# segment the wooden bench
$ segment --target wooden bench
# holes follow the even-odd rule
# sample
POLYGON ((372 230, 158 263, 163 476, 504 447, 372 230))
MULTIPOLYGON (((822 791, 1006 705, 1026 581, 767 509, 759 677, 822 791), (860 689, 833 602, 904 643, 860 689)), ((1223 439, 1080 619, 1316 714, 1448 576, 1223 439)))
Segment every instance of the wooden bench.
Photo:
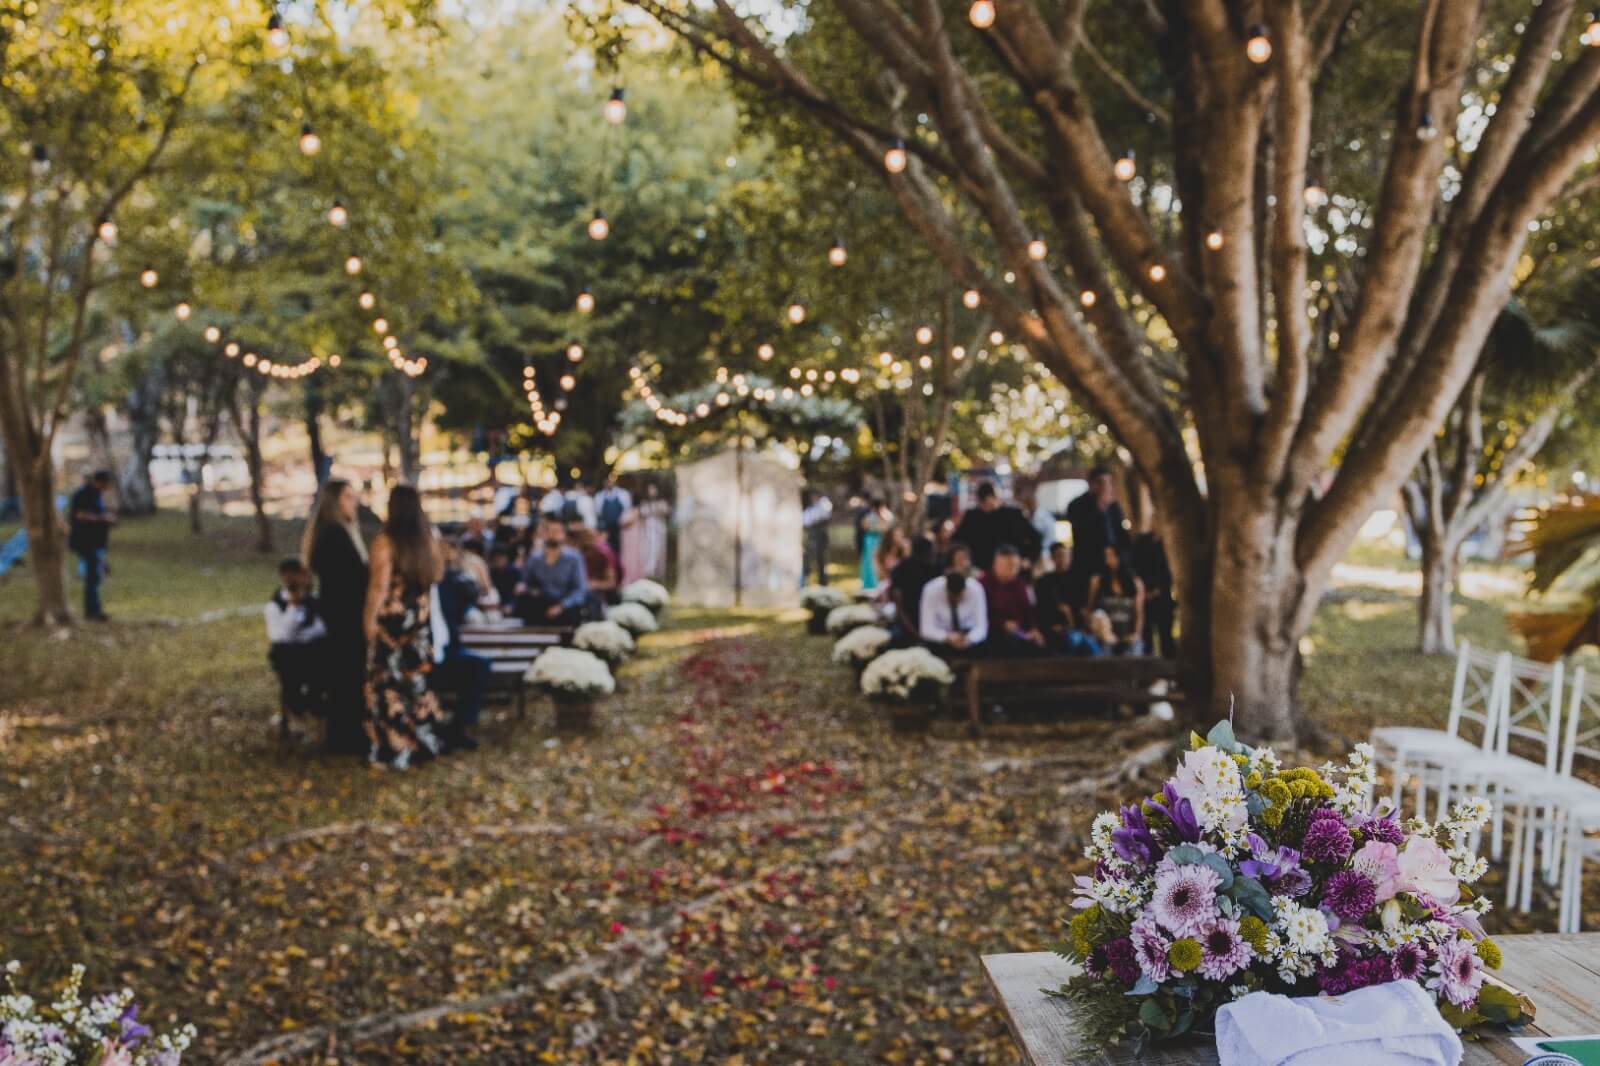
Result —
POLYGON ((461 627, 461 648, 490 661, 490 691, 512 692, 518 719, 526 717, 526 672, 538 655, 548 648, 570 644, 575 630, 569 627, 528 627, 514 619, 468 625, 461 627))
POLYGON ((960 683, 964 685, 970 727, 975 733, 981 728, 981 710, 985 700, 1002 703, 1005 698, 1033 703, 1044 702, 1152 705, 1161 702, 1181 703, 1183 698, 1177 687, 1178 669, 1176 661, 1153 657, 1073 657, 973 659, 957 665, 960 683), (1168 692, 1154 694, 1149 689, 1158 681, 1166 681, 1168 692))

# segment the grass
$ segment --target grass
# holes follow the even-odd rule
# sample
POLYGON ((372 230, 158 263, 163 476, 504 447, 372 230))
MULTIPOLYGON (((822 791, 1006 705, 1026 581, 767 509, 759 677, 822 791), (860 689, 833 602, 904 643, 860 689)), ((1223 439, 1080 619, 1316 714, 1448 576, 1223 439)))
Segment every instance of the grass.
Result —
MULTIPOLYGON (((0 848, 25 860, 0 866, 0 956, 21 958, 34 987, 61 976, 73 960, 91 966, 91 987, 134 986, 153 1018, 193 1020, 202 1031, 196 1062, 227 1063, 270 1040, 291 1041, 252 1060, 309 1063, 625 1062, 1012 1063, 1015 1054, 976 969, 981 952, 1044 949, 1053 943, 1091 814, 1126 788, 1083 794, 1072 787, 1151 735, 1149 726, 1099 721, 1001 730, 974 743, 950 720, 927 739, 895 738, 828 659, 828 641, 804 636, 799 612, 676 611, 619 675, 624 690, 602 707, 602 727, 591 736, 557 735, 540 700, 524 722, 497 710, 484 727, 484 750, 399 775, 276 745, 268 722, 274 700, 259 618, 235 614, 195 623, 202 612, 259 604, 272 588, 271 560, 250 553, 248 525, 218 520, 197 539, 174 514, 118 529, 107 605, 119 622, 62 637, 17 627, 0 649, 0 848)), ((1309 712, 1336 737, 1358 737, 1377 719, 1435 721, 1443 712, 1450 664, 1414 655, 1411 601, 1380 589, 1342 589, 1318 614, 1302 689, 1309 712)), ((1497 604, 1465 601, 1458 609, 1469 638, 1503 642, 1497 604)), ((0 587, 0 619, 28 617, 32 590, 16 576, 0 587)))

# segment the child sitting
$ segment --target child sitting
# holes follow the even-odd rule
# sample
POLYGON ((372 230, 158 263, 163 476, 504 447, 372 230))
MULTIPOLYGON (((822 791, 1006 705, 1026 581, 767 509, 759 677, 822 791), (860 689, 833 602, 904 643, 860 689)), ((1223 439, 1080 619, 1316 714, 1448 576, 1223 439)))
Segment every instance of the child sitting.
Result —
POLYGON ((324 690, 318 675, 322 674, 324 645, 327 632, 316 597, 310 591, 311 573, 298 557, 287 557, 280 562, 278 568, 281 584, 264 609, 270 646, 269 660, 280 682, 280 738, 286 741, 289 736, 290 715, 324 715, 324 690))

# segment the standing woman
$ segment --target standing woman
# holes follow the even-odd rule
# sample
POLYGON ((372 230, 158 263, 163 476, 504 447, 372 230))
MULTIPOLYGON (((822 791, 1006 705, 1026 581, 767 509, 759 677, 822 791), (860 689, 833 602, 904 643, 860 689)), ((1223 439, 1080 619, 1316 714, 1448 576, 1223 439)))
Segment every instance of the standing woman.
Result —
POLYGON ((655 482, 646 482, 643 499, 636 508, 640 529, 641 551, 640 570, 632 572, 637 576, 647 578, 660 582, 666 579, 668 548, 668 523, 672 508, 670 502, 661 497, 659 488, 655 482))
POLYGON ((330 479, 323 484, 312 516, 305 528, 302 545, 302 559, 317 577, 323 618, 327 629, 327 676, 328 716, 326 742, 329 751, 341 754, 358 754, 366 749, 362 727, 365 716, 363 690, 366 655, 363 620, 368 580, 368 553, 357 522, 359 500, 353 485, 342 479, 330 479))
POLYGON ((429 688, 428 675, 434 663, 429 594, 444 572, 442 555, 415 487, 401 484, 390 492, 387 520, 372 546, 363 632, 370 647, 366 677, 367 725, 371 762, 387 761, 394 769, 406 769, 419 748, 436 755, 443 745, 434 730, 443 720, 437 698, 429 688))
POLYGON ((872 497, 867 510, 863 517, 861 528, 862 534, 860 564, 861 583, 864 590, 873 590, 877 588, 879 575, 876 565, 876 556, 879 546, 892 523, 892 518, 880 497, 872 497))

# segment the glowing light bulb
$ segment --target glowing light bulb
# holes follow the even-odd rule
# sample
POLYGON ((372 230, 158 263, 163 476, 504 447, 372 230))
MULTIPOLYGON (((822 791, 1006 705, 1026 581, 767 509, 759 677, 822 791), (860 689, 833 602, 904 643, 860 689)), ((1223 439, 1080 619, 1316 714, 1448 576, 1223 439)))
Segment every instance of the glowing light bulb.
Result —
POLYGON ((186 302, 180 302, 175 308, 175 315, 181 321, 186 321, 191 317, 192 311, 191 305, 186 302))
POLYGON ((885 153, 884 158, 884 166, 889 173, 896 174, 903 172, 908 164, 908 155, 904 140, 897 139, 885 153))
POLYGON ((215 343, 220 340, 221 335, 221 331, 219 327, 213 325, 206 328, 203 335, 208 342, 215 343))
POLYGON ((1148 270, 1148 276, 1152 282, 1159 283, 1165 280, 1167 273, 1167 269, 1162 263, 1153 263, 1148 270))
POLYGON ((290 41, 289 33, 284 26, 280 15, 274 13, 269 18, 267 25, 267 38, 269 46, 274 50, 280 52, 285 50, 289 47, 290 41))
POLYGON ((587 290, 583 290, 576 296, 576 309, 581 313, 589 313, 593 311, 595 306, 595 297, 587 290))
POLYGON ((789 322, 796 325, 803 323, 806 317, 806 309, 802 302, 798 300, 794 300, 787 308, 786 315, 789 322))
POLYGON ((375 333, 383 336, 389 332, 389 323, 387 318, 379 317, 373 320, 372 327, 375 333))
POLYGON ((257 356, 253 353, 248 353, 244 356, 243 361, 246 366, 254 366, 257 362, 257 356))
POLYGON ((802 376, 802 370, 797 367, 792 367, 789 372, 792 379, 799 380, 802 376))
POLYGON ((951 353, 953 359, 957 361, 963 360, 966 355, 966 351, 964 347, 959 345, 952 348, 951 353))
POLYGON ((918 327, 914 334, 916 341, 920 344, 929 344, 933 339, 933 332, 930 326, 923 325, 918 327))
POLYGON ((704 417, 710 413, 710 406, 703 402, 696 405, 695 412, 698 417, 704 417))
POLYGON ((347 274, 353 276, 358 275, 362 272, 364 264, 361 258, 356 255, 351 255, 345 260, 344 267, 347 274))
POLYGON ((569 344, 566 350, 566 355, 569 361, 575 364, 581 362, 585 354, 584 349, 577 342, 569 344))
POLYGON ((613 125, 620 125, 625 121, 627 111, 623 88, 615 87, 603 107, 603 111, 606 121, 613 125))
POLYGON ((1027 253, 1030 259, 1037 261, 1042 261, 1048 254, 1048 248, 1044 240, 1036 237, 1029 242, 1027 246, 1027 253))
POLYGON ((1097 295, 1092 289, 1084 289, 1080 295, 1080 301, 1081 305, 1087 308, 1095 305, 1097 301, 1097 295))
POLYGON ((847 262, 848 253, 842 240, 836 237, 828 252, 828 261, 832 266, 841 267, 847 262))
POLYGON ((610 227, 601 210, 597 209, 587 227, 588 236, 593 240, 598 241, 605 240, 609 235, 610 227))
POLYGON ((392 352, 394 349, 398 348, 399 342, 396 337, 391 335, 385 337, 382 343, 385 349, 392 352))
POLYGON ((977 289, 967 289, 963 294, 962 298, 964 306, 970 309, 975 309, 979 307, 981 302, 981 295, 977 289))
POLYGON ((370 310, 376 305, 376 295, 369 291, 363 291, 358 298, 358 303, 361 308, 365 310, 370 310))
POLYGON ((1216 251, 1224 247, 1225 243, 1225 235, 1219 230, 1211 230, 1205 237, 1204 241, 1205 245, 1209 250, 1216 251))
POLYGON ((757 351, 758 358, 764 361, 769 361, 775 356, 775 348, 769 343, 763 343, 758 346, 757 351))
POLYGON ((1307 206, 1315 209, 1326 205, 1328 201, 1328 195, 1325 189, 1315 177, 1308 179, 1304 192, 1304 199, 1307 206))
POLYGON ((327 213, 328 222, 336 227, 344 227, 349 221, 348 211, 339 201, 335 201, 327 213))
POLYGON ((1271 42, 1262 26, 1254 25, 1249 28, 1249 36, 1245 49, 1247 58, 1252 62, 1259 65, 1268 62, 1272 56, 1273 50, 1271 42))
POLYGON ((322 147, 322 142, 320 137, 309 122, 303 124, 299 142, 299 148, 303 155, 310 157, 317 155, 322 147))
POLYGON ((924 370, 932 369, 933 361, 930 355, 924 354, 919 358, 918 363, 919 367, 924 370))
POLYGON ((236 358, 240 353, 241 349, 239 344, 235 342, 229 342, 224 349, 224 354, 230 358, 236 358))
POLYGON ((342 360, 341 356, 338 354, 332 354, 328 360, 328 365, 332 368, 336 368, 341 364, 342 360))
POLYGON ((1117 159, 1113 168, 1114 175, 1120 182, 1129 182, 1136 176, 1137 168, 1135 153, 1130 149, 1117 159))
POLYGON ((992 0, 974 0, 968 11, 969 20, 974 27, 981 29, 986 29, 993 25, 996 15, 995 5, 992 0))
POLYGON ((1002 332, 998 330, 995 330, 990 333, 988 338, 991 344, 998 345, 1004 342, 1004 336, 1002 332))
POLYGON ((559 380, 559 384, 563 391, 572 391, 576 385, 576 380, 575 376, 569 373, 562 376, 559 380))
POLYGON ((101 241, 108 245, 115 245, 118 235, 118 227, 112 220, 102 220, 97 227, 97 233, 101 241))
POLYGON ((890 365, 893 361, 892 353, 884 351, 879 353, 878 358, 879 364, 886 367, 890 365))

